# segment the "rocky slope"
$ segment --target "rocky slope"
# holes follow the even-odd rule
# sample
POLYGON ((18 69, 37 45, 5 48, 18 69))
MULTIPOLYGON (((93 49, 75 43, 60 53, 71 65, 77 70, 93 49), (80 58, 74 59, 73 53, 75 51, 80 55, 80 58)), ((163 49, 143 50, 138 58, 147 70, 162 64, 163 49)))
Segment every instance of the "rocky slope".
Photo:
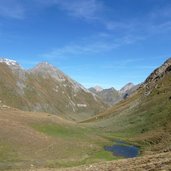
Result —
POLYGON ((98 86, 89 88, 90 91, 95 94, 105 103, 111 106, 115 104, 124 99, 125 99, 133 93, 138 89, 139 85, 134 85, 133 83, 129 83, 127 84, 122 88, 118 91, 114 88, 113 87, 108 89, 104 89, 98 86))
POLYGON ((99 86, 97 86, 89 88, 90 91, 94 92, 94 93, 103 91, 104 89, 103 88, 99 86))
POLYGON ((0 59, 0 100, 5 104, 17 108, 24 110, 31 111, 38 111, 51 113, 74 119, 86 118, 87 117, 98 113, 99 112, 105 110, 106 106, 101 100, 81 85, 64 74, 63 72, 51 65, 46 62, 39 64, 34 68, 28 71, 26 71, 20 67, 20 65, 15 61, 7 59, 0 59))
POLYGON ((110 134, 125 138, 126 137, 130 140, 139 143, 143 148, 143 153, 146 154, 153 152, 157 153, 165 151, 171 151, 170 141, 171 141, 171 94, 171 57, 161 66, 154 71, 144 82, 139 88, 138 90, 125 100, 123 100, 111 108, 95 117, 91 118, 83 123, 88 123, 96 128, 101 127, 101 129, 105 130, 106 134, 110 134))
POLYGON ((134 83, 129 83, 127 84, 122 88, 119 90, 119 93, 121 97, 121 99, 125 99, 133 93, 138 89, 140 85, 139 84, 137 85, 132 84, 134 83))
POLYGON ((145 89, 145 94, 148 95, 154 90, 152 89, 157 89, 159 85, 158 84, 159 81, 163 79, 164 79, 164 78, 167 74, 171 72, 171 58, 168 59, 168 60, 164 62, 164 64, 152 72, 150 75, 141 86, 141 88, 145 89))
MULTIPOLYGON (((171 166, 171 104, 171 59, 168 59, 163 65, 153 72, 139 88, 139 89, 126 99, 121 101, 109 109, 102 113, 80 123, 66 120, 55 115, 45 113, 25 112, 6 106, 1 100, 0 105, 0 170, 38 170, 43 171, 54 170, 74 170, 78 171, 87 170, 91 171, 98 170, 119 170, 127 170, 131 171, 138 170, 170 170, 171 166), (109 152, 104 151, 104 146, 114 144, 113 140, 125 141, 135 146, 139 146, 141 150, 139 157, 128 159, 121 159, 109 152), (113 161, 105 161, 107 160, 115 160, 113 161)), ((51 65, 43 63, 31 71, 25 73, 25 80, 35 82, 34 86, 36 86, 46 95, 45 89, 41 85, 49 87, 47 83, 51 82, 52 75, 48 74, 42 70, 42 64, 46 69, 49 67, 53 70, 51 65)), ((11 75, 12 70, 3 72, 7 65, 1 65, 0 70, 8 81, 10 83, 15 80, 11 75)), ((55 76, 55 80, 66 80, 70 82, 68 77, 63 77, 63 72, 57 76, 55 76)), ((73 86, 75 82, 68 84, 73 86)), ((5 79, 1 76, 1 80, 5 79)), ((47 96, 42 96, 44 98, 47 96)))
POLYGON ((103 102, 111 106, 118 102, 121 98, 121 97, 118 91, 112 87, 113 88, 105 89, 98 89, 95 87, 91 87, 93 88, 88 89, 95 94, 100 98, 101 98, 103 102))

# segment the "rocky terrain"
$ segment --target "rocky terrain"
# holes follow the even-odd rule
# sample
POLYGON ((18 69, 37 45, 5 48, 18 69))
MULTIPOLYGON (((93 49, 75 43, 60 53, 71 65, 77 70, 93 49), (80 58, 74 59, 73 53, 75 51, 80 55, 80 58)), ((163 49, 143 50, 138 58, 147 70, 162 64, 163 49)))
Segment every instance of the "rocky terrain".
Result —
POLYGON ((51 113, 55 114, 72 119, 79 119, 80 114, 82 118, 86 118, 99 112, 105 110, 107 106, 95 95, 86 89, 81 85, 66 75, 58 69, 51 65, 46 62, 38 64, 36 67, 28 71, 24 70, 16 61, 5 59, 0 59, 0 99, 4 104, 21 109, 27 111, 38 111, 51 113))
POLYGON ((159 88, 158 85, 159 87, 158 83, 160 79, 161 81, 170 71, 171 73, 171 58, 170 58, 166 61, 165 61, 163 65, 158 68, 153 72, 150 75, 141 86, 141 88, 144 88, 145 90, 145 94, 148 95, 150 94, 153 89, 155 89, 159 88))
POLYGON ((105 103, 111 106, 118 102, 121 98, 120 94, 119 93, 116 89, 112 88, 106 89, 98 89, 95 87, 94 89, 93 87, 88 90, 95 94, 105 103))
POLYGON ((133 83, 129 83, 127 84, 122 88, 119 90, 119 93, 121 97, 121 99, 125 99, 133 93, 139 88, 140 84, 136 85, 133 84, 133 83))
MULTIPOLYGON (((169 171, 171 168, 171 76, 171 58, 154 71, 150 75, 139 88, 126 98, 122 100, 110 108, 94 116, 88 115, 88 120, 82 113, 72 114, 73 116, 78 115, 77 122, 66 119, 53 114, 37 112, 26 112, 9 106, 2 99, 0 103, 0 170, 31 171, 53 171, 57 170, 62 171, 72 170, 78 171, 87 170, 92 171, 96 170, 100 171, 125 170, 131 171, 138 170, 148 171, 163 170, 169 171), (118 156, 113 152, 105 151, 104 147, 113 145, 115 140, 127 143, 140 148, 138 157, 127 159, 122 156, 118 156)), ((27 83, 26 86, 33 85, 28 88, 36 87, 40 97, 49 101, 47 92, 53 91, 45 87, 52 88, 58 84, 63 91, 68 90, 68 93, 81 93, 77 90, 90 94, 93 98, 98 99, 96 95, 92 94, 60 71, 46 63, 39 64, 37 67, 30 71, 16 70, 9 69, 8 64, 0 63, 1 83, 1 98, 5 97, 12 105, 19 98, 14 96, 17 90, 16 78, 22 77, 23 83, 27 83), (64 89, 64 84, 68 83, 70 88, 64 89), (16 86, 11 89, 11 83, 16 86)), ((31 93, 31 90, 26 97, 34 104, 37 99, 37 92, 31 93)), ((53 97, 54 92, 49 95, 54 98, 60 99, 60 96, 53 97)), ((79 107, 84 107, 84 103, 80 103, 79 107)), ((69 102, 62 99, 64 103, 69 102)), ((22 92, 25 94, 25 87, 22 92)), ((124 88, 126 93, 128 88, 124 88)), ((103 90, 98 89, 99 92, 103 90)))
POLYGON ((113 87, 108 89, 104 89, 98 86, 89 88, 89 92, 90 91, 95 94, 105 103, 111 106, 115 104, 124 99, 125 99, 137 90, 140 85, 134 85, 133 83, 129 83, 124 86, 124 87, 119 90, 117 90, 114 88, 113 87))
POLYGON ((102 113, 95 117, 90 118, 87 120, 85 120, 81 123, 92 124, 96 127, 100 127, 104 130, 116 136, 122 137, 126 137, 131 140, 138 142, 144 148, 146 152, 160 152, 167 151, 171 149, 170 145, 171 137, 171 105, 171 73, 169 69, 171 65, 171 57, 163 65, 157 69, 147 78, 139 89, 126 99, 118 103, 111 108, 102 113))

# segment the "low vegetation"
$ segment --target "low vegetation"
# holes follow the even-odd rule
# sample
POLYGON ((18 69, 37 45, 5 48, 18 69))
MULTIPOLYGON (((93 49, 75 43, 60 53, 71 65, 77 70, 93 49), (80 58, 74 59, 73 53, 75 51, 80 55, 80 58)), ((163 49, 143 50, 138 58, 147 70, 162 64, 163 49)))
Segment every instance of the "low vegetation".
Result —
POLYGON ((109 152, 103 150, 104 145, 112 143, 111 139, 106 138, 101 136, 101 132, 97 129, 86 127, 81 124, 77 124, 60 118, 56 116, 44 113, 34 113, 24 112, 10 108, 5 109, 1 109, 0 112, 0 169, 2 170, 18 168, 30 168, 31 166, 38 167, 46 167, 53 168, 68 167, 108 160, 113 160, 119 158, 114 156, 109 152))
POLYGON ((74 168, 74 170, 88 170, 109 168, 110 169, 116 168, 120 169, 122 164, 126 164, 130 165, 130 169, 138 169, 134 164, 140 163, 142 169, 148 168, 157 169, 168 169, 164 166, 171 165, 171 160, 166 156, 170 156, 171 146, 170 147, 171 137, 171 73, 169 72, 155 82, 155 86, 147 91, 147 89, 143 85, 133 94, 125 100, 123 100, 108 110, 100 114, 80 122, 75 122, 63 119, 54 115, 44 113, 24 112, 10 107, 0 108, 0 170, 17 169, 29 169, 44 168, 46 171, 49 168, 61 168, 73 167, 81 165, 87 165, 74 168), (105 162, 112 160, 120 159, 122 157, 113 156, 111 153, 104 150, 104 146, 110 145, 114 144, 114 140, 121 140, 140 147, 140 158, 127 160, 122 160, 117 163, 115 162, 105 162), (150 161, 151 165, 144 165, 144 162, 146 162, 150 161), (101 164, 92 164, 101 162, 101 164), (157 164, 160 163, 161 167, 157 164))

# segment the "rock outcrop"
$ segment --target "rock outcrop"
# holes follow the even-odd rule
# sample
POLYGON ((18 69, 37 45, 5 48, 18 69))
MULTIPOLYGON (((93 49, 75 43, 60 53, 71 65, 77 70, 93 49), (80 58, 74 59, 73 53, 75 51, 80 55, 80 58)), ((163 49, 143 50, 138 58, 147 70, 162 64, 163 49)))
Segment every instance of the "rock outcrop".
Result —
POLYGON ((163 65, 156 69, 151 73, 149 77, 147 77, 147 78, 141 86, 142 87, 145 89, 145 94, 148 95, 149 95, 154 88, 158 86, 158 81, 162 79, 163 79, 164 76, 169 72, 171 72, 171 58, 170 58, 166 61, 165 61, 163 65))

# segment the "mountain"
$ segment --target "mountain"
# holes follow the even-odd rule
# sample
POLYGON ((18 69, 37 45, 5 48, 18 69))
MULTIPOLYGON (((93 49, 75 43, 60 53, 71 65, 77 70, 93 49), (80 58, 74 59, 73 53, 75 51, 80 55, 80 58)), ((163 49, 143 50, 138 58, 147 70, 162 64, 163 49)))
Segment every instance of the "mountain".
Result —
MULTIPOLYGON (((125 170, 125 165, 127 170, 169 170, 171 167, 171 148, 170 144, 171 140, 171 57, 162 66, 158 68, 141 84, 137 90, 125 99, 112 106, 112 107, 94 116, 82 121, 83 122, 77 122, 63 118, 53 114, 38 112, 29 112, 20 110, 7 105, 4 101, 0 100, 0 170, 24 170, 41 170, 45 171, 50 170, 87 170, 91 171, 98 170, 125 170), (140 149, 138 157, 127 159, 117 155, 113 152, 105 151, 104 147, 112 145, 121 148, 121 152, 126 152, 123 149, 131 147, 131 149, 136 147, 140 149)), ((84 88, 53 66, 43 62, 31 70, 25 72, 20 66, 12 71, 11 66, 2 62, 0 65, 0 95, 1 99, 7 99, 15 104, 16 100, 20 100, 21 105, 32 100, 39 101, 39 103, 49 100, 49 93, 53 97, 52 91, 50 85, 57 84, 61 85, 55 90, 61 91, 61 89, 67 93, 63 87, 64 82, 71 87, 66 90, 76 93, 75 91, 86 91, 84 88), (29 89, 28 95, 25 95, 27 87, 29 89), (20 84, 15 83, 20 79, 20 84), (23 93, 25 98, 20 98, 23 93), (26 87, 21 86, 22 82, 26 87), (42 98, 40 102, 39 96, 42 98)), ((71 115, 63 114, 69 117, 73 115, 71 111, 71 115)), ((63 93, 60 93, 62 100, 63 93)), ((91 94, 94 98, 97 96, 91 94)))
POLYGON ((97 92, 99 92, 103 91, 103 88, 99 86, 96 86, 92 88, 97 92))
POLYGON ((164 62, 164 64, 160 67, 154 70, 149 76, 141 86, 141 88, 145 89, 145 94, 148 95, 155 89, 158 89, 159 87, 159 82, 164 79, 166 75, 168 75, 171 71, 171 58, 168 59, 168 60, 164 62))
POLYGON ((142 147, 143 151, 143 154, 148 154, 162 152, 171 150, 170 146, 171 136, 171 82, 171 57, 165 63, 155 70, 154 70, 133 94, 126 99, 121 101, 109 109, 95 117, 94 117, 82 122, 87 123, 92 123, 92 126, 98 129, 100 124, 101 129, 105 131, 112 136, 116 136, 125 139, 125 137, 130 140, 142 147))
POLYGON ((115 104, 124 99, 125 99, 137 90, 140 85, 134 85, 133 83, 129 83, 127 84, 122 88, 118 91, 114 88, 113 87, 108 89, 104 89, 99 86, 97 86, 89 88, 89 92, 90 91, 95 94, 105 103, 111 106, 115 104))
POLYGON ((95 94, 105 103, 111 106, 118 102, 120 100, 120 96, 118 91, 114 88, 113 87, 108 89, 99 88, 99 86, 97 87, 98 86, 90 88, 89 87, 89 91, 90 91, 95 94))
POLYGON ((98 130, 92 130, 77 123, 61 118, 56 115, 38 112, 27 112, 12 108, 5 107, 0 106, 0 170, 3 171, 15 171, 44 170, 50 170, 55 167, 59 169, 65 167, 71 167, 76 165, 80 165, 86 162, 87 159, 92 162, 95 162, 100 159, 102 155, 99 156, 99 148, 103 155, 103 145, 99 144, 99 142, 104 142, 103 138, 100 138, 100 133, 98 133, 98 130))
POLYGON ((119 90, 119 93, 122 98, 120 99, 124 99, 128 97, 129 96, 139 88, 140 84, 136 85, 133 84, 133 83, 129 83, 127 84, 122 88, 119 90))
POLYGON ((127 84, 123 87, 120 89, 120 94, 124 94, 128 92, 130 90, 135 86, 133 83, 129 83, 127 84))
POLYGON ((12 107, 18 108, 22 110, 33 111, 46 112, 59 115, 65 117, 75 119, 85 118, 89 116, 94 115, 106 108, 106 105, 96 96, 58 69, 51 65, 46 62, 41 63, 32 69, 27 71, 25 70, 15 61, 2 58, 4 59, 0 59, 0 99, 3 103, 12 107))

